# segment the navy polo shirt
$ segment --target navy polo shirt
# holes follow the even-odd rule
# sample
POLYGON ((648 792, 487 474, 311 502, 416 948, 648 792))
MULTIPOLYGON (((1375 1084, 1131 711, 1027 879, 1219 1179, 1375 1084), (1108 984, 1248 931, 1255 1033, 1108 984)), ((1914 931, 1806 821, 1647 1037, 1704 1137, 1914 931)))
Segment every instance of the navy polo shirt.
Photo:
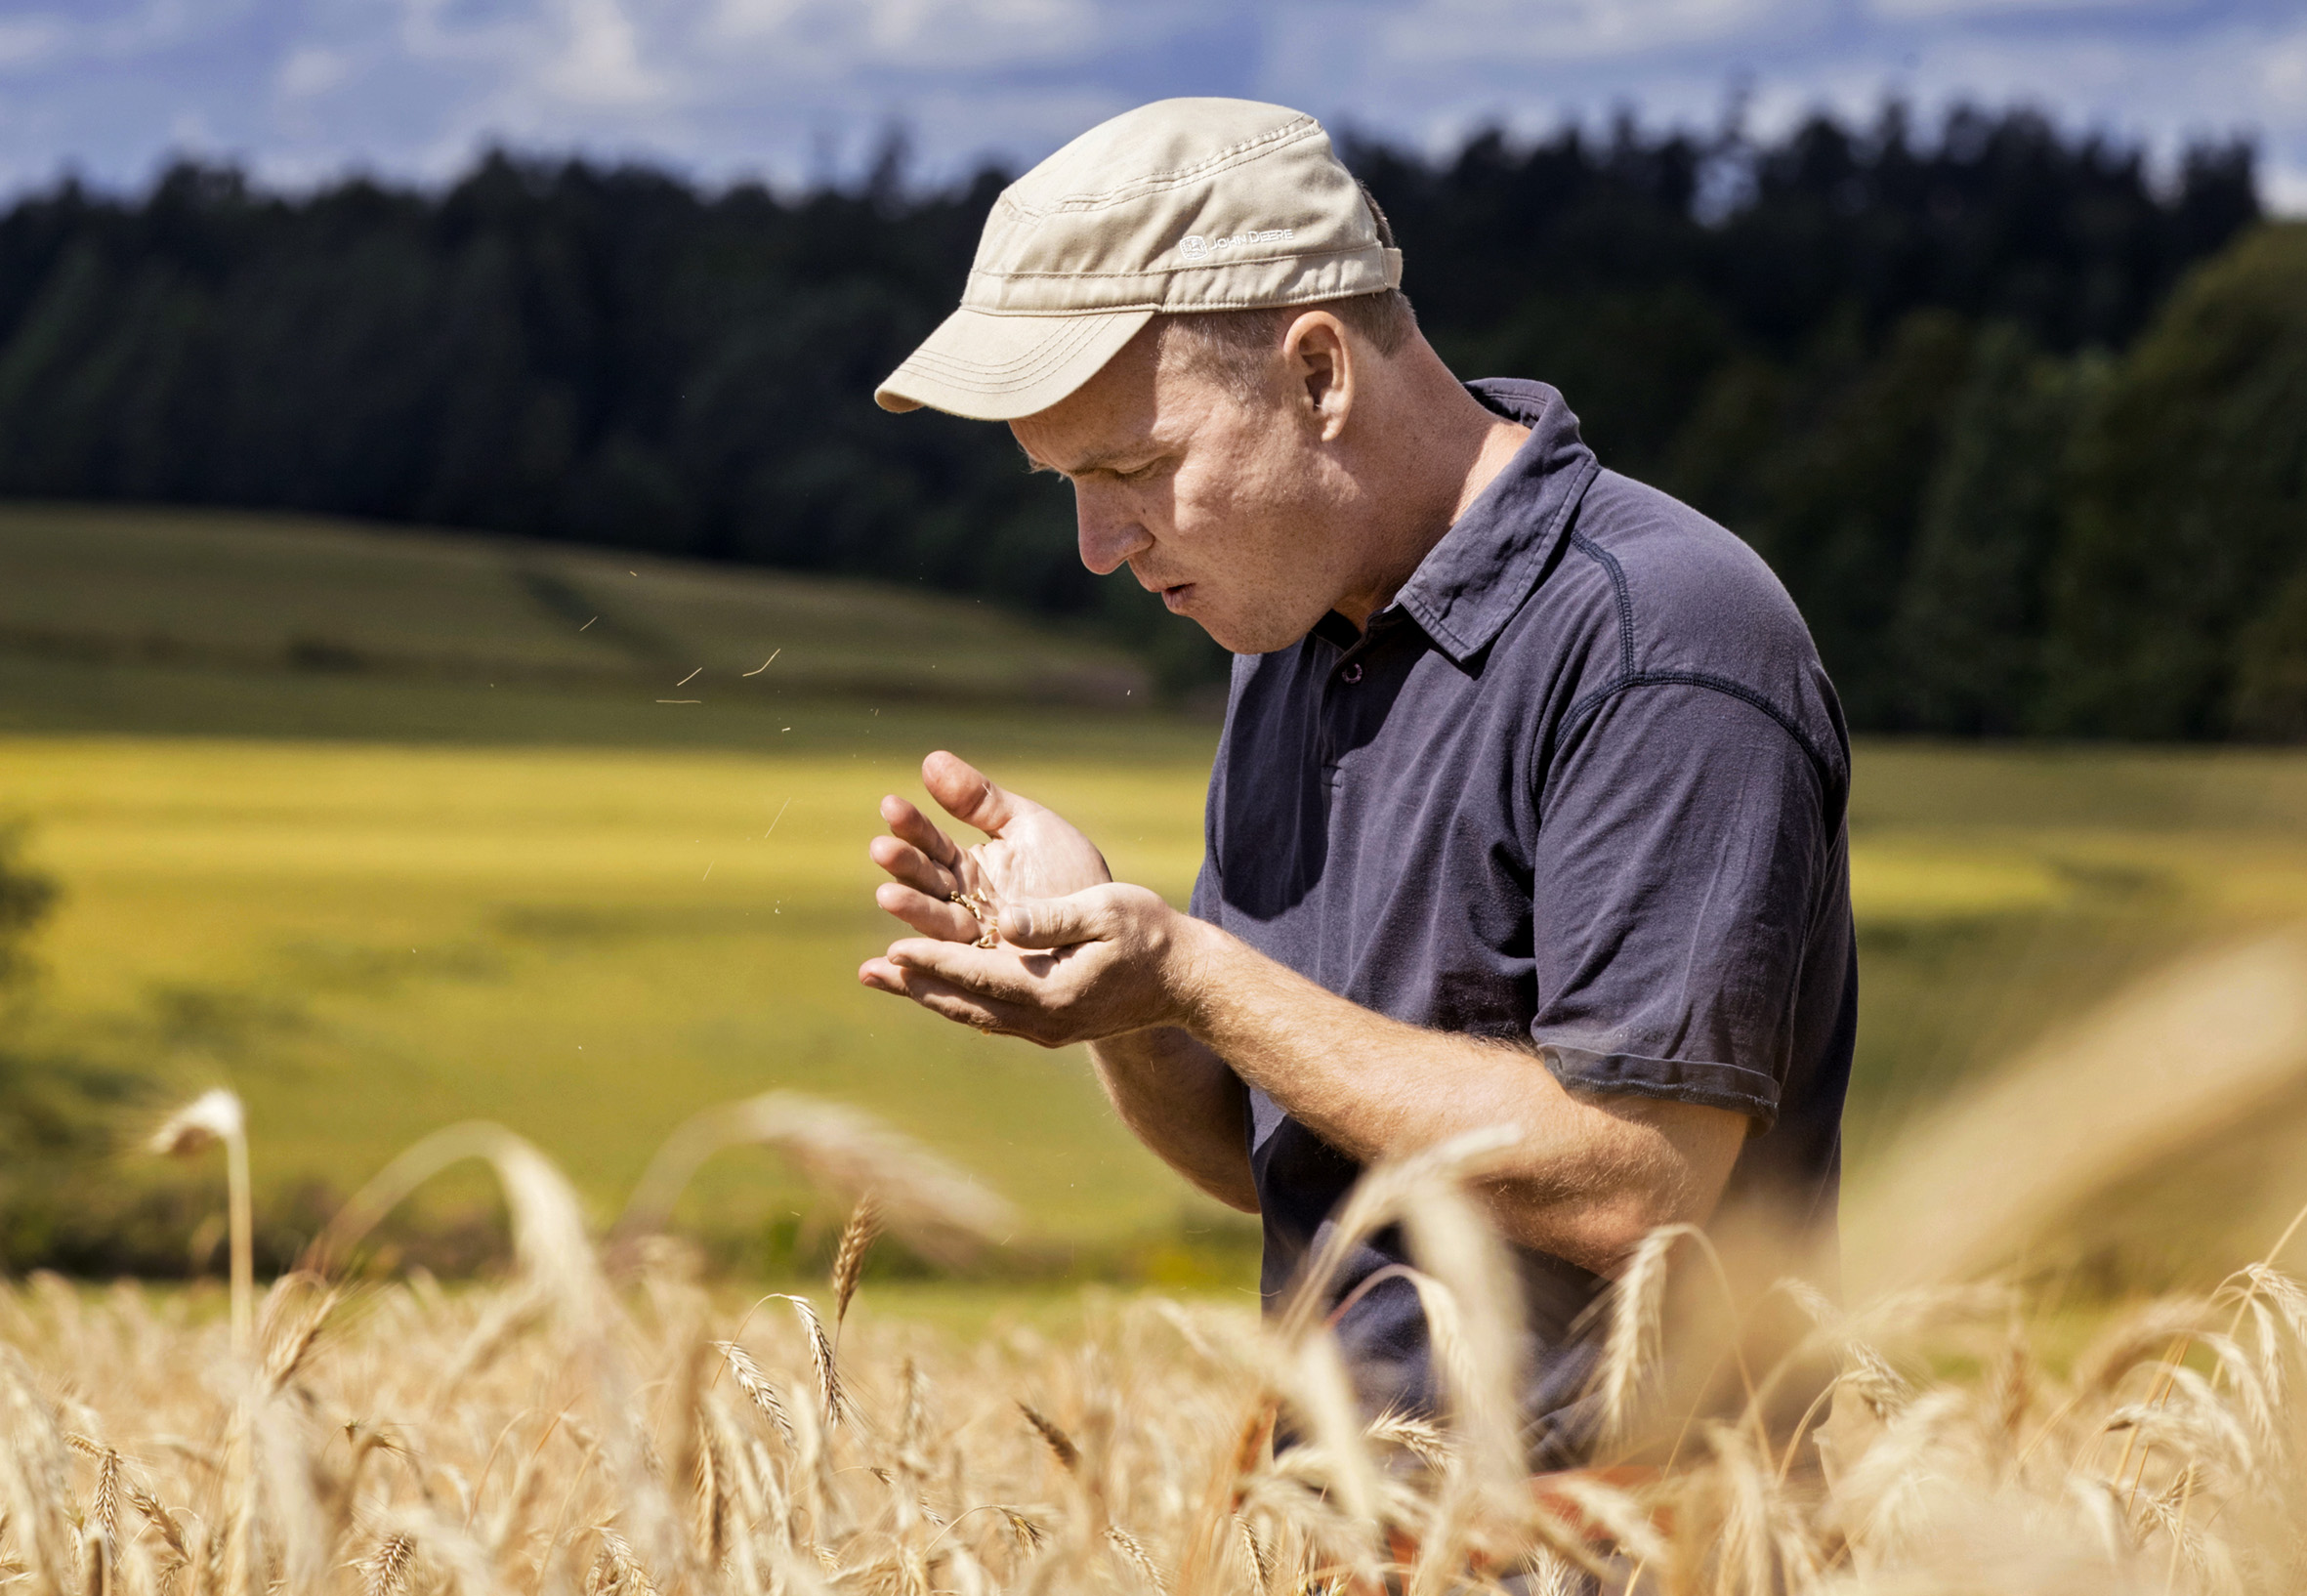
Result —
MULTIPOLYGON (((1599 467, 1560 394, 1538 383, 1491 380, 1469 385, 1484 403, 1534 431, 1362 635, 1334 612, 1293 648, 1236 659, 1192 910, 1341 996, 1407 1024, 1529 1046, 1497 1067, 1546 1069, 1573 1091, 1681 1100, 1735 1111, 1751 1122, 1724 1202, 1763 1201, 1830 1239, 1839 1174, 1839 1121, 1855 1038, 1856 980, 1845 818, 1850 760, 1839 705, 1798 611, 1763 562, 1734 535, 1668 496, 1599 467)), ((1603 1316, 1584 1314, 1608 1282, 1569 1262, 1528 1249, 1519 1256, 1534 1348, 1529 1413, 1539 1457, 1571 1458, 1582 1446, 1603 1316)), ((1360 1171, 1261 1091, 1250 1091, 1250 1158, 1264 1220, 1264 1296, 1274 1306, 1360 1171)), ((1360 1295, 1336 1325, 1367 1402, 1424 1409, 1437 1402, 1417 1295, 1398 1275, 1360 1295)), ((1405 1253, 1392 1232, 1358 1250, 1336 1286, 1339 1299, 1405 1253)))

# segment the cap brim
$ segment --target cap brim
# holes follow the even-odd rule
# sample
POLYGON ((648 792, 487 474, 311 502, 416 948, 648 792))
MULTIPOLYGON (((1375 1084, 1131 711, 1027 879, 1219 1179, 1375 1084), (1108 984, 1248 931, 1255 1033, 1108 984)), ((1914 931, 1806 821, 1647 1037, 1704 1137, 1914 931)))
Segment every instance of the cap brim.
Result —
POLYGON ((1105 366, 1156 314, 1144 309, 1061 315, 996 315, 964 307, 953 314, 875 391, 875 402, 888 411, 903 411, 926 406, 972 419, 1010 420, 1038 413, 1070 396, 1105 366))

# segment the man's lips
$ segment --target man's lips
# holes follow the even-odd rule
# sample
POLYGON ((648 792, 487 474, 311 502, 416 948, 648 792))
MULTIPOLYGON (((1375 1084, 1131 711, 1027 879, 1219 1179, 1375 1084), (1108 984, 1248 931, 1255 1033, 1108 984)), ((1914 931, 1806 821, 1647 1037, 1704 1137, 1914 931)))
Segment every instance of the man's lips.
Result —
POLYGON ((1159 595, 1168 609, 1176 613, 1197 588, 1196 582, 1190 580, 1163 582, 1157 579, 1150 579, 1146 573, 1133 566, 1132 574, 1146 591, 1159 595))

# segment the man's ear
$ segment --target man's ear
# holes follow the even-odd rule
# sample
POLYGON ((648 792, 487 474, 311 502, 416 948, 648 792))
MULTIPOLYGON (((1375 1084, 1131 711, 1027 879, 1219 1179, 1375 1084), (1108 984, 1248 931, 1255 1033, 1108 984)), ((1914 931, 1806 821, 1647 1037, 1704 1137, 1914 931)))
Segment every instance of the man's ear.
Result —
POLYGON ((1331 314, 1318 309, 1305 312, 1294 320, 1285 336, 1282 351, 1285 367, 1295 391, 1295 400, 1323 442, 1334 441, 1342 433, 1354 403, 1357 376, 1351 344, 1342 323, 1331 314))

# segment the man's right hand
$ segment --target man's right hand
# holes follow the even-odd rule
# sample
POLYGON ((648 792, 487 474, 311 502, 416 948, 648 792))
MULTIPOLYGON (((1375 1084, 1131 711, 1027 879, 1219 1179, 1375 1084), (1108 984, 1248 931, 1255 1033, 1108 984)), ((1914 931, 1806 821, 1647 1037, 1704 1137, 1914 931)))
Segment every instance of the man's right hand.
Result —
POLYGON ((954 819, 985 833, 987 840, 964 849, 911 803, 894 795, 883 798, 879 811, 891 833, 872 840, 868 856, 894 879, 876 889, 876 903, 922 936, 970 943, 995 930, 1000 908, 1007 903, 1064 897, 1113 879, 1101 853, 1081 831, 1043 806, 1002 790, 972 766, 949 752, 938 751, 923 761, 923 783, 942 808, 954 819))
MULTIPOLYGON (((967 944, 997 931, 1003 906, 1064 898, 1112 881, 1106 860, 1082 832, 1043 806, 1003 791, 969 764, 943 750, 924 760, 923 782, 949 816, 985 833, 987 840, 964 849, 915 807, 895 795, 883 798, 880 812, 891 832, 872 841, 868 854, 893 879, 876 889, 876 903, 923 937, 967 944)), ((1203 1191, 1236 1208, 1255 1213, 1259 1201, 1247 1155, 1247 1100, 1241 1082, 1208 1048, 1182 1030, 1162 1028, 1112 1038, 1089 1049, 1101 1080, 1122 1120, 1138 1138, 1203 1191)), ((868 961, 859 974, 866 987, 911 997, 946 1017, 965 1020, 949 1003, 924 1000, 934 991, 950 999, 954 988, 882 959, 868 961)), ((1012 947, 1014 957, 1046 961, 1047 951, 1012 947)))

